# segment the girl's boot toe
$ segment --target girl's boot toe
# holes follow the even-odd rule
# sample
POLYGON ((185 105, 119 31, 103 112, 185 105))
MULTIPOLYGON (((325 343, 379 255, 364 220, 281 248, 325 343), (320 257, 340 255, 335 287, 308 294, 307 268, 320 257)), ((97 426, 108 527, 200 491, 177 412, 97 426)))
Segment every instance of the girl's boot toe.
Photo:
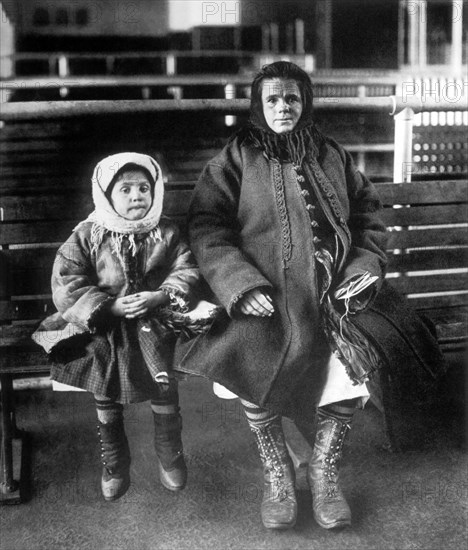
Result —
POLYGON ((185 488, 187 480, 187 469, 183 454, 177 460, 172 468, 166 470, 158 458, 158 465, 159 477, 162 485, 167 489, 171 491, 179 491, 185 488))

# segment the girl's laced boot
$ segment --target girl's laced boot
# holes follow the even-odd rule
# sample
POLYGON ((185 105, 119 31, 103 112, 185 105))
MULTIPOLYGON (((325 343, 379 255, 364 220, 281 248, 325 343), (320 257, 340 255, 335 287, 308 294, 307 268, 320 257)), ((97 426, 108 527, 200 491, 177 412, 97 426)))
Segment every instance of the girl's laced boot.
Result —
POLYGON ((313 452, 308 465, 308 480, 312 494, 314 518, 321 527, 328 529, 339 528, 351 524, 351 512, 342 492, 339 482, 339 470, 344 440, 351 425, 319 409, 317 428, 313 452))
POLYGON ((124 429, 123 417, 110 423, 104 423, 98 422, 97 428, 101 449, 101 459, 103 467, 102 473, 101 484, 102 493, 106 501, 112 501, 117 499, 124 495, 130 486, 130 475, 129 471, 131 462, 129 446, 124 429))
POLYGON ((297 504, 295 490, 295 470, 286 447, 280 416, 260 427, 250 424, 250 428, 255 435, 263 467, 264 479, 264 492, 261 507, 261 514, 263 525, 270 529, 289 529, 295 525, 297 514, 297 504))
POLYGON ((154 441, 156 453, 158 457, 158 467, 160 480, 163 486, 172 491, 177 491, 181 490, 185 487, 187 479, 187 468, 183 453, 183 448, 181 436, 182 428, 182 419, 179 413, 161 414, 152 411, 154 421, 155 437, 154 441))

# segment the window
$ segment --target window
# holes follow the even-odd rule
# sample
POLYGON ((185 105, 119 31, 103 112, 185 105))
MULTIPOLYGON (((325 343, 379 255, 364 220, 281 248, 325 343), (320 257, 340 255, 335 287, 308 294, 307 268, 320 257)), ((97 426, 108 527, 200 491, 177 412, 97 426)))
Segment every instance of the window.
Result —
POLYGON ((427 63, 432 65, 437 64, 441 65, 450 63, 450 58, 452 38, 452 29, 453 7, 451 3, 435 1, 432 0, 427 3, 427 63))
POLYGON ((69 19, 67 10, 63 8, 59 8, 56 12, 55 21, 56 25, 67 26, 69 22, 69 19))
POLYGON ((88 25, 89 19, 88 10, 84 8, 81 8, 76 10, 75 15, 75 21, 76 25, 80 26, 84 26, 88 25))
POLYGON ((33 25, 38 27, 45 26, 49 25, 50 22, 48 10, 45 8, 36 8, 33 15, 33 25))

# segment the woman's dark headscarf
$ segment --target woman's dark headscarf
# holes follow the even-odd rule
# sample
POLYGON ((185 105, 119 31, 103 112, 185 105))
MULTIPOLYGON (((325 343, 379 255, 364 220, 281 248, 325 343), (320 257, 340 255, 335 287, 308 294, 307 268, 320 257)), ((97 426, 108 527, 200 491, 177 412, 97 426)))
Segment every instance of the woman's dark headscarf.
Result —
POLYGON ((310 78, 305 71, 293 63, 284 61, 279 61, 264 66, 255 77, 251 86, 251 102, 249 124, 240 133, 241 138, 245 138, 264 151, 269 158, 274 158, 285 161, 290 161, 300 165, 307 154, 317 150, 322 139, 321 135, 315 127, 312 116, 313 108, 313 92, 310 78), (269 127, 263 114, 262 91, 263 81, 267 79, 274 79, 276 78, 294 80, 298 85, 301 95, 303 106, 301 117, 293 130, 285 134, 278 134, 269 127))
POLYGON ((310 78, 305 71, 293 63, 284 61, 278 61, 262 67, 255 77, 252 83, 251 88, 250 123, 254 126, 270 132, 274 133, 268 125, 264 117, 262 99, 262 88, 264 80, 277 78, 293 80, 297 82, 300 91, 303 104, 303 110, 300 118, 296 126, 293 131, 296 131, 312 123, 313 97, 312 85, 310 78))

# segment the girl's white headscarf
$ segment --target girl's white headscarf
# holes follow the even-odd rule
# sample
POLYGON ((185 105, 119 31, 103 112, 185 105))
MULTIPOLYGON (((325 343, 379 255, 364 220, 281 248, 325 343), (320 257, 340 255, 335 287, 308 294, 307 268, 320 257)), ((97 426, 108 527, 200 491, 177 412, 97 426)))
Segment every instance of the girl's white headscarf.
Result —
POLYGON ((91 237, 93 251, 99 247, 106 232, 110 232, 115 253, 120 254, 122 242, 125 235, 129 239, 132 252, 136 254, 136 247, 134 235, 149 233, 155 241, 161 240, 159 224, 163 206, 164 188, 162 173, 161 169, 155 160, 148 155, 132 152, 125 152, 112 155, 105 158, 96 165, 92 178, 92 193, 95 209, 84 222, 93 222, 91 237), (146 169, 153 179, 154 183, 152 204, 145 217, 139 220, 128 220, 119 215, 114 209, 105 193, 118 171, 130 163, 146 169))

